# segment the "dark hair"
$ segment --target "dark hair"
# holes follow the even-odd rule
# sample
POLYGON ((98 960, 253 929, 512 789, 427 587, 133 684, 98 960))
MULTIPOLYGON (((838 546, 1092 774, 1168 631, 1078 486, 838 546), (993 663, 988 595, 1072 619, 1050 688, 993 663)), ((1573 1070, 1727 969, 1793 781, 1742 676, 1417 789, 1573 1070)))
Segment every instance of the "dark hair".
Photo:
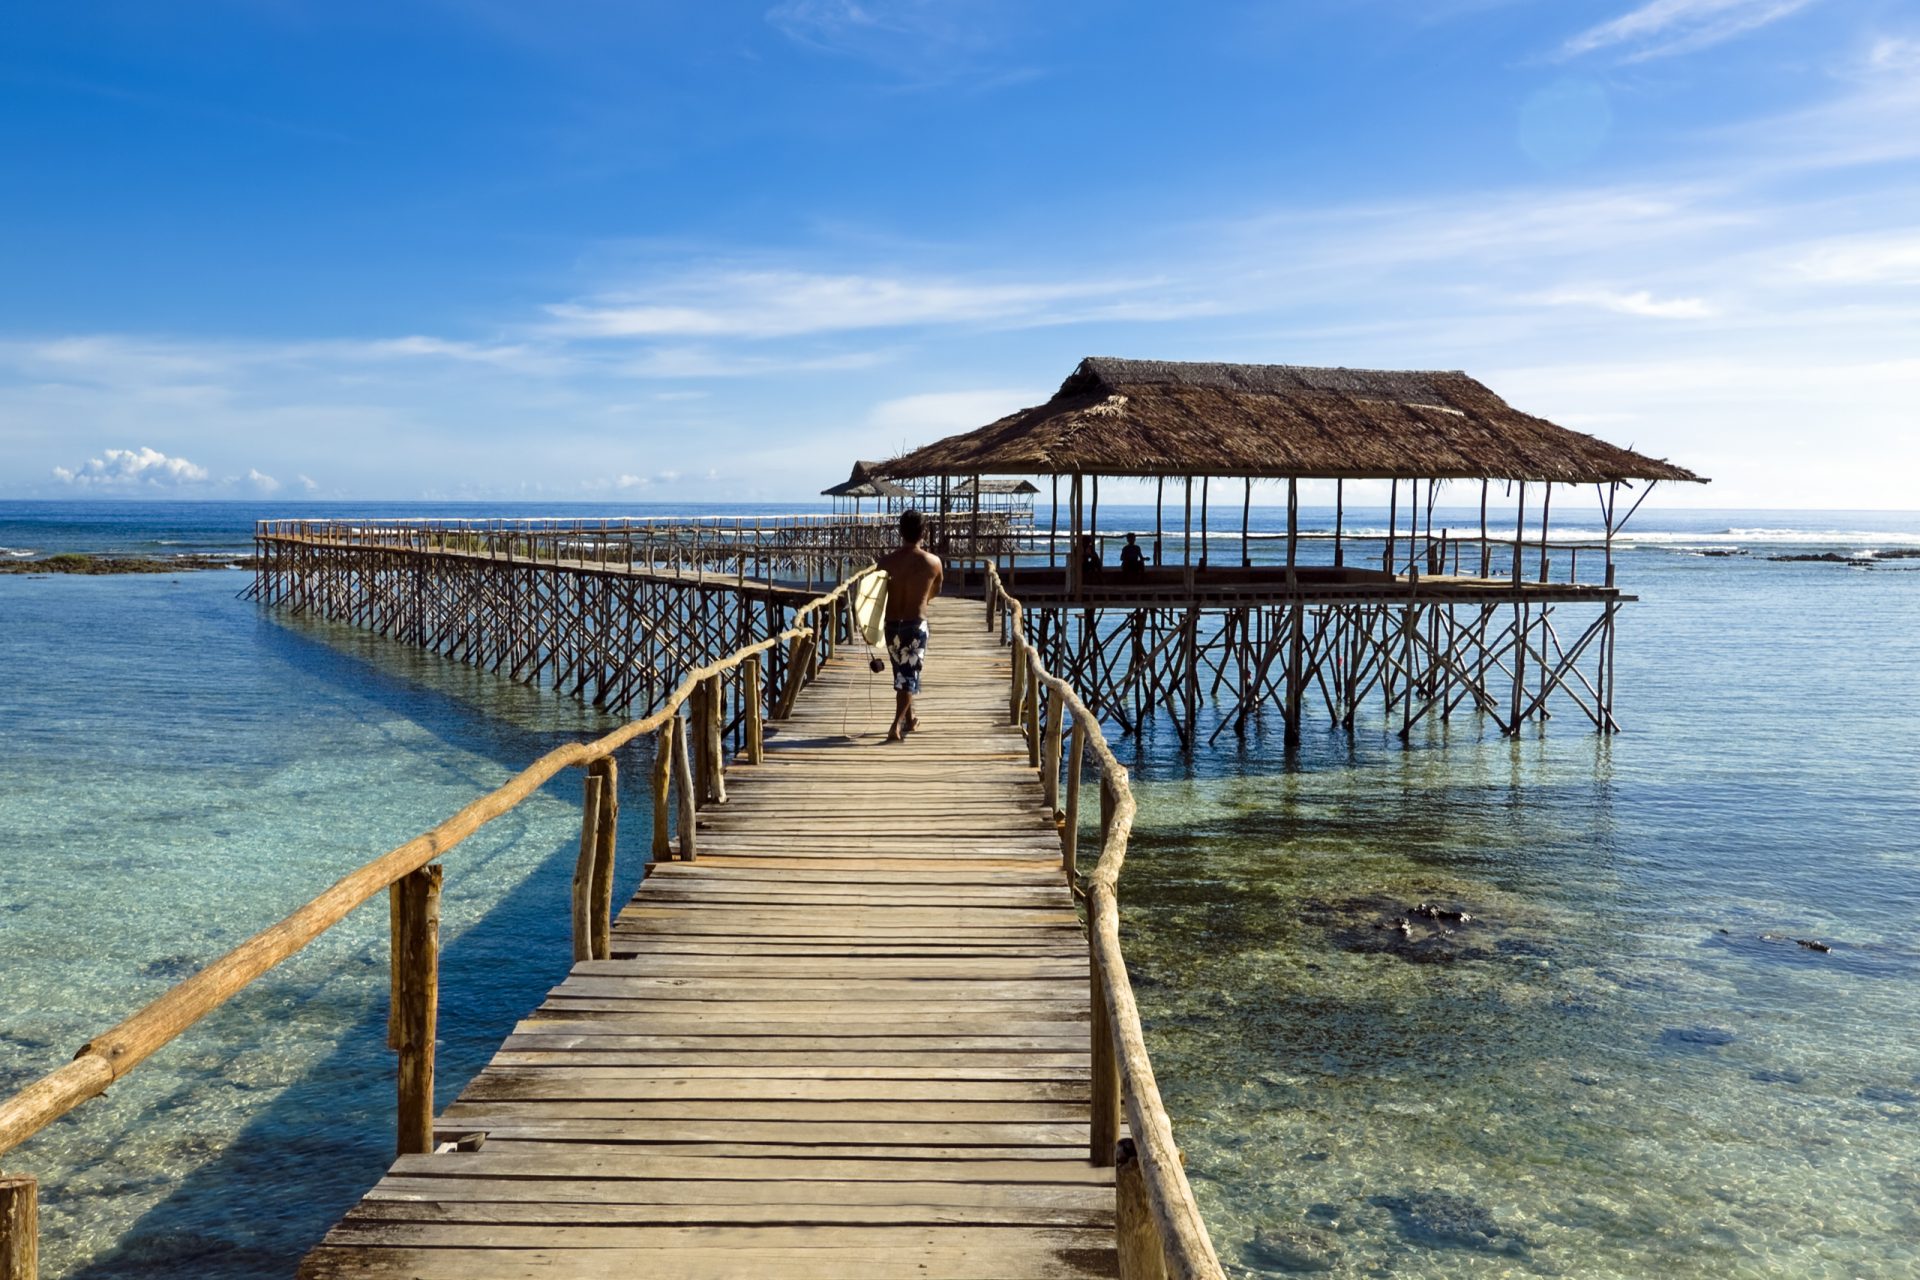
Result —
POLYGON ((904 542, 915 543, 920 541, 923 535, 925 520, 921 512, 913 508, 907 508, 901 512, 899 519, 899 532, 904 542))

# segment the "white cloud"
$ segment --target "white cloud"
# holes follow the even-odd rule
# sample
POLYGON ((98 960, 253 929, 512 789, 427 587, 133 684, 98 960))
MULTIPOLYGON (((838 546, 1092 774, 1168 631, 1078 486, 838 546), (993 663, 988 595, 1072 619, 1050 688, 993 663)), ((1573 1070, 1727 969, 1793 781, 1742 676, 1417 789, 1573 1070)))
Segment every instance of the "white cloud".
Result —
POLYGON ((1608 49, 1629 46, 1628 61, 1640 61, 1704 49, 1785 18, 1815 1, 1811 0, 1651 0, 1635 9, 1582 31, 1564 42, 1558 54, 1563 58, 1574 58, 1608 49))
POLYGON ((319 486, 316 481, 304 474, 296 475, 295 484, 308 494, 318 491, 319 486))
POLYGON ((1714 315, 1715 311, 1704 299, 1693 297, 1658 298, 1646 290, 1623 292, 1601 289, 1565 289, 1546 294, 1542 300, 1550 305, 1593 307, 1620 314, 1659 319, 1699 319, 1714 315))
POLYGON ((209 478, 206 469, 180 457, 171 457, 148 446, 136 450, 106 449, 102 454, 72 468, 55 466, 53 476, 62 483, 82 487, 138 487, 170 488, 205 482, 209 478))
MULTIPOLYGON (((1147 282, 1117 280, 993 283, 947 278, 907 278, 879 275, 827 274, 790 270, 722 270, 663 281, 642 294, 611 294, 547 307, 556 334, 578 338, 773 338, 897 327, 995 323, 1019 326, 1060 322, 1077 317, 1089 303, 1110 305, 1145 288, 1147 282)), ((1132 298, 1134 315, 1151 316, 1151 308, 1132 298)))
POLYGON ((900 432, 918 444, 927 438, 980 427, 1018 410, 1046 401, 1050 393, 1023 389, 983 389, 967 391, 926 393, 886 400, 875 405, 868 415, 869 426, 900 432))
POLYGON ((1842 238, 1816 245, 1796 264, 1799 274, 1811 281, 1830 284, 1920 284, 1920 232, 1893 233, 1842 238))
POLYGON ((257 492, 264 495, 276 492, 282 487, 281 483, 272 476, 265 474, 254 468, 250 468, 246 477, 246 482, 257 492))

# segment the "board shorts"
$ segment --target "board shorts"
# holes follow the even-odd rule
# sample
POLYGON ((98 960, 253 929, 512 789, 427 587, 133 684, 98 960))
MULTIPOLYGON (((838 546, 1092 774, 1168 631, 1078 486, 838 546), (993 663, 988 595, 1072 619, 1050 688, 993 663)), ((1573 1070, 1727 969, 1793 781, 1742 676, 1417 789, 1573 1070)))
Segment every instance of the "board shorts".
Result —
POLYGON ((929 635, 927 624, 922 620, 888 621, 885 625, 885 638, 888 654, 892 667, 894 690, 912 695, 920 693, 922 668, 929 635))

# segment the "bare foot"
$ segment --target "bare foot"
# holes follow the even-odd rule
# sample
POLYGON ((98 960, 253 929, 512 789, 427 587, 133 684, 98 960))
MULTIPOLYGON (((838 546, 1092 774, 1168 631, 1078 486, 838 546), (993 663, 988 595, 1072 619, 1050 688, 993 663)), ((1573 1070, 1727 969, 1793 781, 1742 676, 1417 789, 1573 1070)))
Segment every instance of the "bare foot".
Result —
POLYGON ((911 733, 918 730, 920 723, 920 718, 916 715, 909 717, 905 727, 905 733, 911 733))
POLYGON ((903 735, 898 723, 890 726, 884 740, 887 742, 898 742, 903 740, 903 735))

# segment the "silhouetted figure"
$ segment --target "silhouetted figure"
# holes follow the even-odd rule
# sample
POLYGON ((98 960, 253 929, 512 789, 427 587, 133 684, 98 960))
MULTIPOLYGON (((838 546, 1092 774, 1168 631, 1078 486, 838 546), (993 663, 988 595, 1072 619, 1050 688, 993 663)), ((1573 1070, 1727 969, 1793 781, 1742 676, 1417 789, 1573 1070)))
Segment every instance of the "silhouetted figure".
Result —
POLYGON ((1129 581, 1137 581, 1144 577, 1146 566, 1144 551, 1138 544, 1134 533, 1129 532, 1125 536, 1126 540, 1120 554, 1121 579, 1129 581))

